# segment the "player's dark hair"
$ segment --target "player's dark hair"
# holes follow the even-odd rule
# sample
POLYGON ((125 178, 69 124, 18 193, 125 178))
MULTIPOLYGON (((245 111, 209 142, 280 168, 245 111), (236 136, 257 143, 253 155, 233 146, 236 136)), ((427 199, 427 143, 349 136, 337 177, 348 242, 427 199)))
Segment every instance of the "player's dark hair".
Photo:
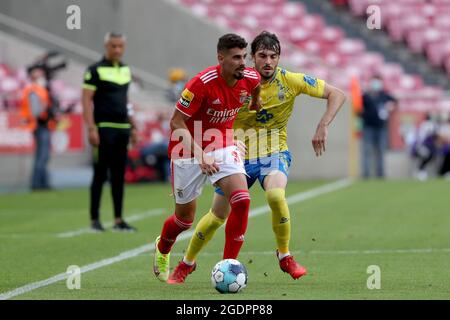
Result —
POLYGON ((264 31, 257 35, 251 44, 251 54, 254 55, 259 50, 271 50, 275 52, 279 55, 281 54, 281 46, 278 37, 273 33, 271 33, 267 31, 264 31))
POLYGON ((237 48, 243 49, 246 48, 248 44, 245 39, 239 36, 240 35, 233 34, 229 33, 231 34, 226 34, 219 38, 219 40, 217 46, 217 52, 224 52, 230 50, 228 49, 237 48))

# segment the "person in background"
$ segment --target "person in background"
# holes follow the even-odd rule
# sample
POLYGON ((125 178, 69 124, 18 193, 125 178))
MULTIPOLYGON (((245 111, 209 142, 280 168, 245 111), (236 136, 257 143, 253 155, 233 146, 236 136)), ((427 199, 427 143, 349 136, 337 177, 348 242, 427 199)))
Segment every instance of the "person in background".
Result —
POLYGON ((50 189, 48 166, 51 150, 51 130, 55 128, 56 122, 55 118, 51 111, 51 101, 47 86, 47 81, 45 75, 45 70, 41 67, 35 65, 28 68, 28 75, 31 82, 23 89, 21 103, 21 116, 25 123, 26 127, 33 131, 35 146, 35 151, 33 169, 31 181, 31 190, 45 190, 50 189))
POLYGON ((170 82, 170 86, 167 93, 167 97, 169 101, 173 103, 177 102, 187 82, 187 76, 186 71, 180 68, 169 69, 168 77, 170 82))
POLYGON ((439 176, 444 177, 448 180, 450 180, 450 116, 448 113, 446 116, 446 122, 441 125, 438 130, 438 139, 440 147, 441 152, 443 156, 443 160, 440 166, 438 173, 439 176))
POLYGON ((394 110, 394 106, 389 102, 393 102, 396 106, 397 100, 384 90, 382 81, 380 77, 374 77, 370 82, 369 89, 363 95, 363 110, 361 114, 363 125, 362 169, 362 174, 364 178, 369 178, 371 164, 374 159, 375 165, 375 170, 377 178, 382 178, 385 176, 384 155, 387 148, 387 124, 390 113, 394 110))
POLYGON ((111 184, 111 192, 113 200, 115 220, 113 230, 120 231, 135 231, 136 229, 125 222, 122 217, 125 174, 128 147, 130 136, 133 144, 137 139, 137 133, 134 123, 132 106, 128 101, 128 89, 132 78, 130 68, 121 61, 125 49, 126 37, 119 33, 108 33, 104 38, 105 54, 101 60, 90 66, 85 72, 82 96, 83 113, 88 133, 89 141, 93 148, 94 156, 94 173, 90 191, 90 207, 91 227, 93 231, 101 232, 105 230, 99 220, 100 213, 99 209, 103 185, 109 176, 111 184))
POLYGON ((428 175, 427 167, 430 162, 437 157, 438 153, 438 137, 437 132, 438 128, 436 123, 433 120, 431 114, 428 113, 425 120, 420 125, 417 131, 416 136, 412 145, 412 156, 418 160, 418 164, 417 171, 415 175, 418 180, 423 181, 427 179, 428 175))

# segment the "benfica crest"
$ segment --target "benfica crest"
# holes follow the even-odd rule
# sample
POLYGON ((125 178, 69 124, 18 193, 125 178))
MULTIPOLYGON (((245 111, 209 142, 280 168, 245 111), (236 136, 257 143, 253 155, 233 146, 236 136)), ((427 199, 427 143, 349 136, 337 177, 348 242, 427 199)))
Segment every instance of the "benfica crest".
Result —
POLYGON ((248 94, 246 90, 242 90, 240 93, 240 103, 243 104, 251 100, 249 99, 251 98, 248 94))

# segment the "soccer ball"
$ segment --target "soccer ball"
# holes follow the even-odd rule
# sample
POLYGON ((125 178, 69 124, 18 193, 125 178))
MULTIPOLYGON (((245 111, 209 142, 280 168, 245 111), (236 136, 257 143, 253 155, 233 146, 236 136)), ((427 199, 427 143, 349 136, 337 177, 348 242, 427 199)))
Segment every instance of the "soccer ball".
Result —
POLYGON ((212 284, 217 291, 221 293, 235 293, 239 292, 246 287, 248 278, 247 271, 244 265, 238 261, 234 259, 226 259, 218 262, 214 267, 211 274, 211 278, 212 284))

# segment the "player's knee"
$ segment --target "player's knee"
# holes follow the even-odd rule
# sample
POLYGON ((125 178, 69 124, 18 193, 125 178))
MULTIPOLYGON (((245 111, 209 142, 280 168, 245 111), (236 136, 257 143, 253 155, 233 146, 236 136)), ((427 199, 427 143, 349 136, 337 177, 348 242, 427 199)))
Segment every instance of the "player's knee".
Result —
POLYGON ((191 217, 187 217, 176 214, 174 215, 174 220, 173 220, 178 227, 183 230, 187 230, 191 228, 193 223, 193 218, 191 217))
POLYGON ((238 190, 240 191, 235 191, 230 197, 229 202, 232 209, 232 211, 241 212, 248 212, 248 211, 250 207, 250 196, 248 190, 238 190))
POLYGON ((284 203, 285 203, 286 199, 285 198, 285 190, 281 188, 277 188, 275 189, 271 189, 266 191, 266 198, 269 205, 270 206, 278 206, 284 203))

